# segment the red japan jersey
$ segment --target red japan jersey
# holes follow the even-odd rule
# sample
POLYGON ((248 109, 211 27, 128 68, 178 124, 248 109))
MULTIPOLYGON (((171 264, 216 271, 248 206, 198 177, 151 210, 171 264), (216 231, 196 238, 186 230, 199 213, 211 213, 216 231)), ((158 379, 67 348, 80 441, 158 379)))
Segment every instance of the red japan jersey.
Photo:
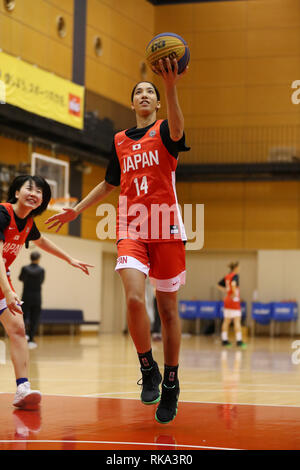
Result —
POLYGON ((117 222, 117 240, 128 238, 149 242, 187 240, 178 204, 175 185, 175 172, 177 165, 177 159, 170 154, 161 139, 160 128, 162 120, 158 120, 148 130, 145 135, 138 140, 133 140, 125 134, 126 130, 116 134, 114 142, 121 170, 121 190, 119 200, 117 222))
POLYGON ((239 310, 241 309, 240 300, 240 295, 238 283, 234 278, 237 277, 238 280, 238 277, 236 273, 233 272, 228 274, 225 277, 225 284, 227 292, 227 294, 224 300, 224 308, 230 309, 239 310), (233 298, 232 299, 233 289, 233 282, 236 282, 235 289, 235 297, 233 298))
POLYGON ((33 224, 33 220, 30 216, 28 219, 26 225, 20 233, 17 227, 14 215, 12 204, 8 203, 1 203, 1 205, 5 207, 10 216, 10 221, 9 225, 5 228, 4 233, 5 239, 3 247, 3 258, 7 272, 9 271, 9 267, 13 262, 16 258, 19 252, 24 244, 33 224))

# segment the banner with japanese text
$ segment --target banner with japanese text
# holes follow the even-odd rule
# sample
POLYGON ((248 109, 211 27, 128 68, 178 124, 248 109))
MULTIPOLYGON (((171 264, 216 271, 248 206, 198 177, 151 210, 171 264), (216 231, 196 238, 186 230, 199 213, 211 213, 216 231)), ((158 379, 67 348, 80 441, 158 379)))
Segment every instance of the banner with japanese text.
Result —
POLYGON ((27 111, 59 122, 79 129, 83 129, 84 123, 84 87, 62 78, 50 72, 45 71, 18 58, 9 55, 0 51, 0 81, 2 88, 5 88, 5 102, 23 109, 27 111))

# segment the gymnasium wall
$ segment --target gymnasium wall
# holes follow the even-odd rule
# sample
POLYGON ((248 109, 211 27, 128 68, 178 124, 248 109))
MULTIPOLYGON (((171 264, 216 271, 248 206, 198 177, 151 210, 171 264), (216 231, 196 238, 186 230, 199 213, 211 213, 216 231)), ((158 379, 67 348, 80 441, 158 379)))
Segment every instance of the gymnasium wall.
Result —
POLYGON ((178 199, 182 205, 199 203, 204 204, 204 249, 209 250, 240 250, 247 251, 265 249, 300 249, 300 183, 296 181, 269 182, 263 181, 261 182, 197 183, 177 183, 177 189, 178 199))
POLYGON ((297 142, 297 155, 300 148, 299 130, 300 118, 299 108, 291 102, 291 83, 300 77, 300 64, 299 60, 300 48, 299 36, 300 18, 300 4, 298 0, 253 0, 249 1, 210 2, 155 7, 155 33, 170 31, 170 9, 172 9, 172 30, 185 38, 191 49, 191 59, 189 72, 178 85, 181 105, 185 116, 186 131, 193 149, 184 159, 188 162, 235 161, 254 160, 265 161, 268 157, 269 149, 273 147, 291 145, 291 139, 297 142))
POLYGON ((261 250, 258 254, 258 295, 262 302, 279 301, 286 299, 296 299, 300 305, 299 285, 300 271, 300 252, 297 250, 261 250))
POLYGON ((65 0, 62 2, 58 0, 18 0, 14 10, 10 12, 6 10, 3 4, 5 2, 0 2, 0 46, 3 51, 30 63, 35 64, 43 69, 54 73, 64 78, 71 80, 72 76, 72 56, 73 34, 73 0, 65 0), (65 37, 60 37, 57 33, 56 25, 57 20, 61 15, 64 19, 66 24, 65 37))
POLYGON ((31 158, 28 146, 22 142, 14 140, 0 136, 0 163, 18 165, 24 163, 29 165, 31 158))
POLYGON ((129 107, 131 91, 135 83, 141 79, 140 66, 145 60, 145 47, 152 37, 154 29, 154 6, 145 0, 112 1, 108 0, 89 0, 87 14, 86 59, 86 85, 87 89, 112 100, 117 103, 129 107), (94 41, 97 36, 101 37, 102 47, 102 53, 98 58, 94 50, 94 41))

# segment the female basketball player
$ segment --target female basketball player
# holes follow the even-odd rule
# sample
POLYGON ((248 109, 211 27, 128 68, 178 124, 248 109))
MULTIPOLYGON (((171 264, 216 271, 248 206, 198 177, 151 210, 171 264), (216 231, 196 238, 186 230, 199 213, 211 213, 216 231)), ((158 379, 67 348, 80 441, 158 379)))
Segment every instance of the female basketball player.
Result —
POLYGON ((33 218, 46 210, 51 197, 51 191, 49 185, 43 178, 36 176, 23 175, 15 178, 10 187, 8 195, 8 202, 0 204, 0 320, 10 341, 11 358, 13 363, 17 385, 17 389, 13 405, 20 408, 30 408, 38 405, 41 399, 41 392, 31 390, 28 378, 28 349, 20 299, 14 290, 11 282, 9 269, 23 245, 31 240, 40 248, 64 260, 74 267, 81 269, 84 273, 88 274, 88 264, 80 262, 72 258, 45 237, 41 235, 34 222, 33 218))
POLYGON ((161 62, 157 70, 163 81, 167 107, 168 120, 157 120, 157 113, 160 107, 160 95, 155 86, 148 82, 140 82, 132 89, 131 106, 136 115, 137 126, 116 134, 114 139, 112 156, 106 172, 105 180, 97 186, 73 209, 68 209, 48 219, 49 228, 57 226, 57 231, 65 223, 75 219, 79 214, 92 205, 99 202, 116 187, 122 185, 119 201, 117 227, 117 242, 118 256, 116 269, 120 274, 125 289, 128 327, 139 357, 142 375, 142 388, 141 399, 144 404, 154 404, 160 402, 155 415, 158 422, 167 423, 173 420, 176 415, 179 392, 178 367, 181 334, 180 323, 177 307, 177 290, 185 281, 185 254, 184 241, 186 237, 178 208, 175 187, 175 173, 179 151, 190 150, 185 146, 184 127, 184 120, 178 101, 176 84, 183 74, 179 75, 177 61, 168 60, 161 62), (148 274, 156 289, 156 296, 162 327, 165 368, 161 395, 159 387, 162 378, 157 363, 152 358, 150 324, 145 305, 145 279, 148 274), (164 205, 159 214, 158 205, 164 205))
POLYGON ((239 274, 240 268, 238 262, 234 262, 229 264, 230 273, 228 274, 218 283, 217 288, 226 294, 224 301, 224 319, 222 325, 221 337, 223 346, 232 346, 228 339, 228 330, 231 323, 233 320, 237 346, 243 347, 247 346, 242 342, 241 316, 241 310, 239 286, 239 274))

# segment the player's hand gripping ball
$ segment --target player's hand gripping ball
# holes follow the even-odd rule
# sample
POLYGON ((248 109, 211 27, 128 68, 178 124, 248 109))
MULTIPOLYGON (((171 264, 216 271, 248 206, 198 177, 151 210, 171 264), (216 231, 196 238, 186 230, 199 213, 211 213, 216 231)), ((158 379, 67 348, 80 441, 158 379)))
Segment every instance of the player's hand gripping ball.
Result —
POLYGON ((178 63, 178 74, 181 74, 185 69, 189 62, 190 58, 190 53, 189 48, 186 42, 183 38, 178 35, 174 33, 166 32, 167 33, 162 33, 154 37, 149 43, 146 48, 146 59, 151 69, 155 71, 155 68, 158 68, 160 59, 170 58, 171 63, 173 59, 176 59, 178 63))

